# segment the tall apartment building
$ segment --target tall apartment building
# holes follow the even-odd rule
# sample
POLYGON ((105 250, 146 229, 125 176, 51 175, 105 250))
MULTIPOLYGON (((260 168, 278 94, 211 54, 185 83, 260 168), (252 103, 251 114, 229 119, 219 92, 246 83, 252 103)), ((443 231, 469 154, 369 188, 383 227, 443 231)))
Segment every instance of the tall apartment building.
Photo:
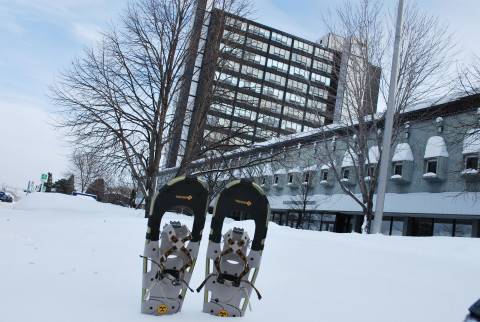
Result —
POLYGON ((193 28, 197 31, 197 37, 192 41, 193 49, 185 70, 185 85, 176 107, 176 119, 184 121, 178 127, 164 167, 177 167, 184 153, 183 149, 189 139, 192 122, 196 122, 195 115, 196 111, 201 110, 200 104, 209 104, 204 136, 205 141, 220 141, 226 137, 230 137, 225 145, 232 148, 263 141, 279 136, 311 130, 325 124, 333 123, 335 115, 342 114, 334 111, 338 97, 337 91, 342 55, 340 51, 289 34, 285 32, 215 9, 206 11, 206 1, 200 0, 198 4, 197 15, 193 28), (208 19, 201 19, 206 12, 208 19))

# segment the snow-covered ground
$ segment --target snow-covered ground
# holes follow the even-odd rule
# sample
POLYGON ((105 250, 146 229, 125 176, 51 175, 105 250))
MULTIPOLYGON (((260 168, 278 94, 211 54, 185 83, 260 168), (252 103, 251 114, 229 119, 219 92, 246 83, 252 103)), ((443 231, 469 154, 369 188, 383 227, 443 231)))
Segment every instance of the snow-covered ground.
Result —
MULTIPOLYGON (((296 230, 270 223, 261 269, 256 285, 264 298, 259 301, 252 295, 252 311, 247 313, 242 321, 366 321, 421 321, 450 322, 463 321, 469 306, 480 297, 480 239, 436 237, 422 238, 374 235, 344 234, 296 230)), ((216 321, 220 318, 202 312, 203 294, 188 293, 181 313, 173 316, 154 317, 140 314, 142 262, 138 255, 143 253, 147 223, 142 212, 70 196, 55 194, 35 193, 10 206, 0 207, 0 321, 50 322, 101 321, 129 322, 138 321, 216 321)), ((208 235, 204 234, 199 258, 191 283, 196 288, 204 279, 205 254, 208 235)), ((242 226, 248 230, 254 226, 252 221, 236 223, 227 219, 226 226, 242 226)), ((191 225, 190 217, 181 216, 180 220, 191 225)), ((178 219, 177 215, 167 215, 166 220, 178 219)), ((209 216, 206 225, 211 225, 209 216)))

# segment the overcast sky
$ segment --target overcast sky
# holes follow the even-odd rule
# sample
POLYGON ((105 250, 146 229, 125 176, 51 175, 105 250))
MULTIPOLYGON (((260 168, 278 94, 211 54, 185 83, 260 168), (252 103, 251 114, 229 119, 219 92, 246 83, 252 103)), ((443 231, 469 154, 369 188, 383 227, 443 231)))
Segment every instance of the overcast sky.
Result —
MULTIPOLYGON (((120 0, 0 0, 0 181, 0 188, 5 185, 24 189, 30 179, 38 184, 42 173, 52 172, 54 181, 63 178, 68 168, 67 154, 71 151, 61 140, 49 124, 53 109, 46 96, 48 84, 52 82, 59 70, 67 67, 76 54, 80 54, 85 46, 91 46, 99 37, 98 31, 105 27, 110 20, 114 20, 127 1, 120 0)), ((315 0, 253 0, 255 8, 254 19, 259 22, 312 41, 324 35, 321 19, 321 13, 328 9, 333 10, 337 1, 315 0)), ((460 46, 459 61, 466 61, 473 53, 480 54, 480 44, 477 33, 480 29, 480 22, 476 14, 480 11, 480 1, 476 0, 447 1, 443 0, 418 0, 420 9, 429 10, 440 18, 448 23, 460 46)), ((393 6, 397 1, 384 1, 393 6)))

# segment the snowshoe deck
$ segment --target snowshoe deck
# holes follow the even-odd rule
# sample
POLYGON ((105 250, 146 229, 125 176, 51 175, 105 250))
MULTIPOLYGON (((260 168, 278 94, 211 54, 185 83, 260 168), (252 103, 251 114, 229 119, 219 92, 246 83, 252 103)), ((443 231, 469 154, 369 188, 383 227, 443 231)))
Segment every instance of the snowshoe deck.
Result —
POLYGON ((203 286, 205 287, 203 311, 218 316, 238 317, 244 315, 249 302, 251 292, 255 290, 260 300, 261 296, 254 285, 260 266, 270 214, 269 203, 262 189, 256 184, 249 180, 236 180, 229 184, 220 194, 215 203, 207 252, 207 259, 205 280, 196 291, 200 291, 203 286), (239 228, 232 228, 224 234, 223 248, 221 242, 223 222, 227 214, 233 211, 241 211, 248 213, 250 218, 255 221, 255 230, 250 252, 247 253, 247 248, 250 243, 250 238, 247 232, 239 228), (210 268, 213 262, 213 269, 210 268))
POLYGON ((144 252, 141 312, 145 314, 162 315, 174 314, 181 310, 198 254, 208 203, 208 194, 205 183, 201 180, 193 176, 174 178, 158 191, 152 204, 148 221, 148 227, 144 252), (186 226, 177 221, 173 221, 165 225, 160 234, 160 226, 164 213, 174 207, 187 207, 193 212, 194 219, 192 231, 186 226))

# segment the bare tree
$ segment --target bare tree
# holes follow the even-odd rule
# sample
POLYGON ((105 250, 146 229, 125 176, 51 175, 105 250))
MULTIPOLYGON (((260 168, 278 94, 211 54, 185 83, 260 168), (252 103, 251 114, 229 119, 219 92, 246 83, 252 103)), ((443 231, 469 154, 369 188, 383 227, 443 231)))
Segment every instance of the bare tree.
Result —
POLYGON ((86 191, 87 187, 95 180, 100 177, 105 176, 107 170, 105 164, 101 162, 101 159, 97 156, 95 152, 87 152, 83 150, 76 150, 70 157, 70 166, 69 171, 74 174, 77 179, 77 184, 80 189, 82 193, 86 191))
POLYGON ((449 126, 449 130, 455 134, 449 139, 453 140, 452 144, 462 146, 462 151, 463 157, 461 163, 457 167, 461 171, 457 171, 462 181, 466 181, 465 191, 477 191, 480 179, 478 156, 478 151, 480 151, 480 108, 478 108, 478 101, 480 97, 480 59, 477 55, 473 55, 469 63, 458 66, 458 77, 457 88, 459 96, 464 96, 460 99, 467 105, 476 106, 477 108, 472 108, 468 111, 469 117, 464 117, 458 116, 454 125, 449 126))
MULTIPOLYGON (((309 208, 316 202, 311 198, 314 191, 314 175, 316 171, 316 165, 312 164, 305 169, 294 168, 292 172, 287 174, 287 184, 295 190, 295 194, 293 194, 288 202, 292 212, 296 213, 296 223, 295 228, 297 229, 304 228, 309 229, 309 224, 306 228, 304 223, 309 221, 311 216, 307 210, 309 208)), ((309 161, 313 161, 311 157, 309 161)))
MULTIPOLYGON (((171 139, 177 125, 172 119, 173 110, 183 85, 183 73, 193 35, 191 25, 197 9, 195 0, 140 0, 128 4, 122 15, 119 23, 103 33, 103 40, 92 48, 87 48, 82 56, 72 62, 70 68, 62 72, 50 89, 51 99, 58 109, 57 127, 63 129, 76 146, 89 151, 94 150, 101 151, 100 157, 107 163, 112 171, 133 177, 145 199, 147 217, 156 188, 156 182, 164 149, 171 139)), ((212 5, 224 10, 235 6, 236 0, 223 1, 219 0, 212 5)), ((204 17, 203 12, 198 12, 197 17, 204 17)))
MULTIPOLYGON (((331 115, 335 120, 335 124, 323 127, 322 138, 327 163, 344 193, 355 200, 361 206, 365 216, 363 231, 369 234, 372 220, 373 198, 379 173, 378 165, 382 156, 381 145, 384 113, 376 113, 377 96, 381 99, 380 105, 385 102, 388 95, 388 83, 394 32, 394 19, 384 20, 388 15, 379 0, 362 0, 357 4, 347 1, 335 11, 339 22, 334 25, 329 17, 324 17, 325 24, 330 31, 329 45, 342 51, 342 64, 334 71, 339 80, 338 95, 336 99, 336 115, 331 115)), ((408 6, 405 13, 394 122, 393 143, 402 123, 402 113, 415 104, 445 93, 448 79, 445 75, 452 60, 454 44, 446 26, 441 24, 437 18, 423 13, 414 4, 408 6)))
POLYGON ((458 71, 458 77, 459 91, 467 95, 480 94, 480 58, 476 55, 474 55, 470 63, 466 65, 460 67, 458 71))

